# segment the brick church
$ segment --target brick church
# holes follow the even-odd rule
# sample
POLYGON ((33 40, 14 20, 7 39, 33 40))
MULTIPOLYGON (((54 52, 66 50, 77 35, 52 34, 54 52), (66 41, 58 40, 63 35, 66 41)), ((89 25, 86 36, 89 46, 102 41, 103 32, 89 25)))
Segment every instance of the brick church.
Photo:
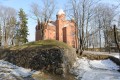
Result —
MULTIPOLYGON (((75 38, 75 32, 76 28, 75 30, 75 24, 74 19, 68 20, 66 20, 65 13, 62 9, 60 10, 59 10, 56 16, 56 21, 49 21, 47 26, 44 30, 44 40, 49 39, 51 39, 61 41, 66 43, 71 46, 75 48, 77 48, 77 42, 75 38)), ((36 41, 37 41, 41 39, 40 33, 40 29, 37 25, 36 28, 36 37, 35 35, 36 41)))

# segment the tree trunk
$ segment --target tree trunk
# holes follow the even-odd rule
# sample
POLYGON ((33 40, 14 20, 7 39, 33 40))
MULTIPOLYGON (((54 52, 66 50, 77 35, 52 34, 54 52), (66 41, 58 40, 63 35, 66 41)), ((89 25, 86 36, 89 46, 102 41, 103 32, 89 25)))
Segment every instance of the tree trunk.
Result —
POLYGON ((116 35, 116 25, 114 25, 114 37, 117 48, 119 52, 119 61, 120 59, 120 48, 116 35))

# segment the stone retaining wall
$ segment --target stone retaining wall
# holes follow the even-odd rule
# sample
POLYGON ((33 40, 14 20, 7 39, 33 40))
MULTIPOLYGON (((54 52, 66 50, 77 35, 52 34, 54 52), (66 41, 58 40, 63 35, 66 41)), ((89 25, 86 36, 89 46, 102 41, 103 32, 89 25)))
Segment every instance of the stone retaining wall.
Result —
POLYGON ((28 48, 20 50, 10 50, 8 49, 4 50, 0 50, 0 59, 2 59, 6 61, 10 62, 18 66, 21 66, 26 68, 30 68, 36 70, 45 70, 51 72, 55 74, 61 75, 66 73, 67 71, 68 73, 69 68, 71 68, 73 63, 75 62, 77 56, 74 49, 69 49, 53 48, 45 48, 36 47, 32 48, 28 48))

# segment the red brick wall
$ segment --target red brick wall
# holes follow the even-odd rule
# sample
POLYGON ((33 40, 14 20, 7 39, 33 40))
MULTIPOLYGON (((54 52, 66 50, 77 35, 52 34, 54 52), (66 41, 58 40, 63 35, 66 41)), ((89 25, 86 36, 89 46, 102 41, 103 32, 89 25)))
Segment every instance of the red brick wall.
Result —
POLYGON ((59 26, 59 20, 56 20, 56 40, 59 40, 59 28, 60 24, 59 26))
POLYGON ((40 29, 37 25, 36 27, 35 38, 36 42, 37 41, 41 39, 40 36, 40 29))
POLYGON ((63 29, 63 42, 67 43, 67 31, 65 26, 63 29))
POLYGON ((63 41, 63 31, 62 30, 64 26, 65 19, 65 15, 63 14, 61 15, 57 15, 56 26, 56 40, 63 41))
POLYGON ((56 40, 56 31, 55 26, 48 26, 46 30, 45 29, 44 33, 45 31, 44 36, 45 41, 47 39, 51 39, 56 40))

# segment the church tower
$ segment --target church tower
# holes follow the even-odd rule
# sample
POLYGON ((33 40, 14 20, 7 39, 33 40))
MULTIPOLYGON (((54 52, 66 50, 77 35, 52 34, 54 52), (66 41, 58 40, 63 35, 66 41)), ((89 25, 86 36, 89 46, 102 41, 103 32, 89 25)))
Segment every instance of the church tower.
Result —
POLYGON ((64 27, 65 19, 66 21, 65 16, 65 12, 61 9, 60 9, 57 14, 56 17, 57 18, 56 23, 56 40, 63 41, 63 33, 62 28, 64 27))
POLYGON ((38 20, 38 23, 36 27, 36 29, 35 36, 36 34, 35 39, 36 41, 41 40, 40 31, 40 22, 38 20))

